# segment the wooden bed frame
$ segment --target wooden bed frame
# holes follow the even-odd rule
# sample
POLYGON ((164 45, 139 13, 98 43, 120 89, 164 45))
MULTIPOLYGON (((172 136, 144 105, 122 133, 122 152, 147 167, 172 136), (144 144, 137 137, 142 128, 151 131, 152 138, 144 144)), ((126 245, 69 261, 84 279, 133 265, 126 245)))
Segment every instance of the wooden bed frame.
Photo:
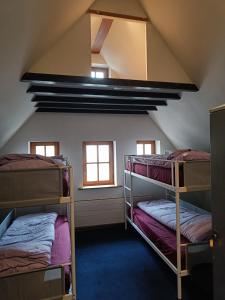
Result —
POLYGON ((125 155, 124 160, 124 182, 125 228, 126 229, 129 222, 135 229, 138 232, 163 260, 174 272, 177 276, 177 298, 182 300, 182 277, 189 275, 193 266, 200 263, 206 263, 211 262, 212 257, 211 253, 211 249, 208 242, 181 244, 180 219, 180 202, 181 204, 180 194, 190 192, 210 190, 210 161, 179 161, 159 160, 171 163, 171 173, 172 185, 155 180, 151 178, 132 172, 133 168, 132 164, 135 159, 141 157, 137 155, 125 155), (177 255, 177 262, 176 266, 171 262, 134 222, 133 217, 134 199, 133 195, 134 189, 133 181, 134 177, 156 185, 163 188, 167 191, 165 195, 168 195, 168 191, 175 193, 173 197, 176 203, 176 233, 177 255), (186 265, 184 269, 182 266, 181 249, 185 248, 186 265), (179 182, 181 165, 183 168, 183 179, 184 185, 181 187, 179 182), (131 163, 131 169, 126 171, 127 162, 129 159, 131 163), (129 187, 128 184, 128 177, 129 179, 129 187))
POLYGON ((21 272, 5 276, 0 278, 0 283, 1 297, 6 300, 9 299, 16 299, 20 300, 29 299, 39 300, 56 299, 76 299, 75 257, 75 233, 74 210, 74 188, 73 171, 71 166, 43 169, 33 169, 13 171, 0 171, 0 181, 4 183, 0 191, 0 209, 13 208, 6 215, 0 224, 0 238, 11 223, 15 216, 15 208, 25 208, 37 206, 46 206, 56 204, 64 204, 69 212, 70 233, 71 241, 71 286, 71 292, 66 295, 65 288, 65 274, 64 267, 69 264, 52 266, 27 272, 21 272), (66 168, 69 173, 69 196, 63 197, 63 173, 66 168))

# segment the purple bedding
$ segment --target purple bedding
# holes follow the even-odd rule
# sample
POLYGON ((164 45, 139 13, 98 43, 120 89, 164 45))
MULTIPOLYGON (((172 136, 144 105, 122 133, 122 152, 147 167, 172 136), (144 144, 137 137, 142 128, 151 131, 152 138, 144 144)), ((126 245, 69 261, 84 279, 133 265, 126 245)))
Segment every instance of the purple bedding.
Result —
POLYGON ((30 168, 37 168, 50 167, 61 166, 64 164, 61 164, 53 159, 52 158, 39 155, 29 154, 10 154, 6 155, 0 156, 0 170, 14 170, 30 168))
MULTIPOLYGON (((175 232, 159 222, 152 217, 147 214, 142 210, 138 208, 133 209, 134 222, 145 234, 160 250, 175 266, 176 264, 177 254, 176 247, 176 236, 175 232)), ((185 264, 185 252, 183 247, 182 254, 182 264, 184 268, 185 264)), ((181 242, 185 244, 189 242, 185 237, 181 236, 181 242)))
MULTIPOLYGON (((178 150, 174 152, 169 155, 151 155, 135 156, 132 161, 128 160, 126 163, 126 169, 133 172, 152 179, 163 182, 168 184, 174 184, 174 182, 172 183, 172 174, 171 169, 172 165, 171 162, 176 161, 202 161, 202 160, 206 161, 210 160, 210 154, 206 152, 188 149, 178 150)), ((179 177, 180 175, 179 182, 181 187, 184 186, 183 168, 181 164, 179 172, 179 177)))
MULTIPOLYGON (((55 238, 53 242, 51 253, 51 265, 58 265, 68 263, 72 262, 71 261, 71 248, 70 233, 68 220, 66 216, 58 216, 56 221, 55 224, 55 238)), ((70 287, 71 279, 71 273, 70 266, 66 266, 64 270, 65 270, 65 283, 66 291, 68 291, 70 287)))
MULTIPOLYGON (((130 161, 127 161, 127 164, 126 169, 133 172, 141 175, 147 177, 151 178, 158 181, 166 183, 171 185, 172 183, 172 181, 171 168, 166 168, 162 166, 150 165, 138 163, 133 163, 131 167, 131 165, 130 161)), ((181 187, 184 186, 183 169, 184 168, 180 167, 180 173, 179 171, 180 178, 179 182, 181 187)))

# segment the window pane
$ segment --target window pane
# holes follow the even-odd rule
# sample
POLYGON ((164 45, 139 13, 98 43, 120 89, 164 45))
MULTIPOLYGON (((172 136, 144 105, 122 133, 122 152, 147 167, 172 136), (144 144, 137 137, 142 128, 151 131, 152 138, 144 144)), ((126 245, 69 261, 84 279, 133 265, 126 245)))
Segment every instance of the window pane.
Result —
POLYGON ((153 145, 149 144, 145 144, 145 154, 152 154, 152 151, 151 146, 153 145))
POLYGON ((88 163, 93 162, 97 162, 97 146, 95 145, 86 145, 86 162, 88 163))
POLYGON ((96 75, 94 71, 91 71, 91 77, 94 78, 96 77, 96 75))
POLYGON ((144 154, 143 151, 143 144, 137 144, 137 155, 143 155, 144 154))
POLYGON ((109 162, 109 145, 99 145, 98 149, 99 153, 99 162, 109 162))
POLYGON ((52 144, 51 146, 46 146, 46 156, 54 156, 55 154, 55 148, 52 144))
POLYGON ((99 166, 99 181, 106 181, 110 179, 109 163, 100 163, 99 166))
POLYGON ((104 72, 98 72, 97 70, 96 74, 96 78, 104 78, 104 72))
POLYGON ((43 155, 44 157, 45 153, 45 146, 36 146, 36 154, 41 155, 43 155))
POLYGON ((97 164, 87 164, 87 181, 97 181, 98 179, 97 168, 97 164))

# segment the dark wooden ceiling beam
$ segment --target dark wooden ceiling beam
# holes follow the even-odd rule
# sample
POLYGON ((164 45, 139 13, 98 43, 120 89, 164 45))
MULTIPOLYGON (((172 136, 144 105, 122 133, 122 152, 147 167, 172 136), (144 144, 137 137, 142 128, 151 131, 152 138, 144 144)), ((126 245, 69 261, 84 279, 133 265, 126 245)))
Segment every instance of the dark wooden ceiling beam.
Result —
POLYGON ((140 100, 124 99, 112 98, 108 99, 104 98, 92 98, 94 97, 88 98, 69 97, 51 96, 34 96, 31 101, 33 102, 46 103, 72 103, 93 104, 107 104, 128 105, 147 105, 162 106, 166 106, 167 104, 166 100, 159 100, 155 99, 151 100, 140 100))
POLYGON ((148 111, 146 110, 156 111, 157 109, 155 106, 149 105, 142 106, 138 105, 125 105, 109 104, 105 105, 101 104, 84 104, 64 103, 36 103, 35 107, 46 108, 54 108, 79 109, 95 109, 114 110, 141 110, 148 111))
MULTIPOLYGON (((150 101, 152 98, 169 99, 175 99, 177 100, 181 98, 180 94, 174 93, 151 92, 127 91, 114 89, 110 90, 107 90, 95 89, 96 88, 90 89, 81 88, 63 87, 45 86, 39 85, 31 85, 26 92, 31 93, 38 95, 63 95, 67 96, 75 95, 79 95, 79 97, 103 96, 107 98, 118 96, 116 97, 127 97, 133 99, 138 98, 136 97, 143 98, 148 98, 150 101)), ((144 99, 142 100, 146 100, 148 99, 144 99)))
POLYGON ((91 48, 93 54, 99 54, 103 46, 105 40, 109 32, 113 22, 113 19, 103 18, 102 20, 99 28, 92 46, 92 50, 91 48))
POLYGON ((154 89, 175 91, 180 92, 184 91, 195 92, 199 90, 195 84, 185 83, 164 82, 154 81, 140 80, 122 79, 108 78, 100 79, 88 77, 79 76, 61 75, 52 74, 36 73, 25 73, 20 80, 23 82, 27 82, 46 85, 54 85, 61 84, 66 86, 70 85, 74 85, 76 84, 86 86, 92 86, 101 88, 106 87, 124 87, 128 88, 129 87, 133 90, 137 89, 141 90, 142 89, 150 90, 154 89))
POLYGON ((89 113, 106 114, 125 114, 142 115, 146 115, 149 113, 146 111, 141 111, 123 110, 106 110, 94 109, 96 110, 90 109, 91 110, 83 109, 69 109, 45 108, 39 108, 35 111, 38 112, 44 112, 63 113, 84 113, 91 114, 89 113))
POLYGON ((106 16, 108 16, 112 17, 125 19, 139 21, 147 22, 150 20, 146 17, 133 16, 131 15, 121 14, 110 12, 98 10, 90 9, 87 11, 91 14, 106 16))
POLYGON ((198 91, 197 85, 186 83, 180 83, 162 82, 122 79, 108 79, 110 78, 98 79, 87 77, 62 75, 31 73, 25 73, 21 80, 24 82, 30 82, 31 86, 26 91, 35 95, 31 102, 37 102, 37 112, 57 112, 82 113, 135 114, 147 114, 147 110, 157 110, 156 106, 167 105, 167 100, 180 100, 182 91, 194 92, 198 91))

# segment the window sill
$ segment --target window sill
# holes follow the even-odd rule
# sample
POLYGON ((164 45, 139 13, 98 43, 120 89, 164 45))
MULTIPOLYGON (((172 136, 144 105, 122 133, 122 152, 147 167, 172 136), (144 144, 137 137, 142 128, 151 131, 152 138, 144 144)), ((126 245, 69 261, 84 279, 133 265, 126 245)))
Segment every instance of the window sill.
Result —
POLYGON ((97 186, 83 186, 78 188, 78 190, 84 190, 95 189, 110 188, 121 188, 124 186, 120 185, 101 185, 97 186))

